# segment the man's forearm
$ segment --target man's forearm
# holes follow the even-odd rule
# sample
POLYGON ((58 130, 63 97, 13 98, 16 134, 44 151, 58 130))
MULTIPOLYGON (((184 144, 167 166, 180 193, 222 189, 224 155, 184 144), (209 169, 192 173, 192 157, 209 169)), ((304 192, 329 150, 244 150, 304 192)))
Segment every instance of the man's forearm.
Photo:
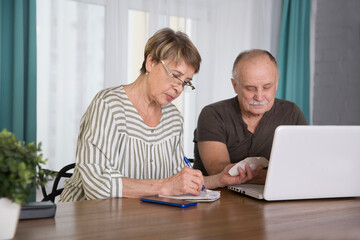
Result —
POLYGON ((214 162, 210 164, 208 164, 204 163, 204 166, 206 170, 209 175, 214 175, 219 173, 223 171, 223 169, 230 163, 228 162, 214 162))
POLYGON ((206 170, 209 175, 214 175, 220 173, 229 163, 230 165, 230 159, 228 151, 226 146, 224 143, 213 141, 205 141, 203 142, 198 142, 199 153, 201 157, 202 161, 203 164, 206 170))

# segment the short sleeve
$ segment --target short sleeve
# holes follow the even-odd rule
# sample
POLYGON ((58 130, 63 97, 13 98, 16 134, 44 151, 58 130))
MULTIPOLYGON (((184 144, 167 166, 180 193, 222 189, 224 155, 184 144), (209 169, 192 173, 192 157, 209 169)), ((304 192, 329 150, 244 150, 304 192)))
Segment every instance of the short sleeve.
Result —
POLYGON ((204 107, 199 116, 197 128, 194 137, 194 142, 203 141, 215 141, 222 142, 226 144, 226 134, 224 120, 220 113, 214 108, 211 105, 204 107))

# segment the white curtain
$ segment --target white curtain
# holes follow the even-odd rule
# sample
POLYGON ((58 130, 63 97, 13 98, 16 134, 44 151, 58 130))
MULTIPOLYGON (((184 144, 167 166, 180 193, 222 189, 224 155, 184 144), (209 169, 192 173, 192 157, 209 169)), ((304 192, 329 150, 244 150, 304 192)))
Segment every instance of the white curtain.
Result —
POLYGON ((203 59, 200 71, 194 78, 196 90, 190 93, 184 93, 179 104, 185 119, 185 155, 193 157, 192 135, 197 123, 197 118, 204 105, 235 96, 230 80, 233 61, 241 51, 256 48, 266 49, 276 56, 281 14, 281 0, 113 0, 37 0, 38 47, 38 112, 37 139, 42 142, 44 155, 49 159, 47 167, 56 170, 67 164, 74 162, 78 130, 81 117, 95 93, 103 88, 129 83, 135 80, 137 65, 141 62, 145 42, 155 32, 161 28, 169 26, 186 32, 197 47, 203 59))
POLYGON ((212 0, 208 15, 208 20, 203 23, 199 30, 199 43, 198 45, 203 61, 198 78, 198 87, 196 103, 196 115, 198 115, 203 107, 208 104, 214 102, 235 96, 231 83, 231 75, 233 63, 237 55, 242 51, 257 48, 266 49, 276 57, 281 15, 281 1, 255 0, 230 0, 220 1, 212 0))

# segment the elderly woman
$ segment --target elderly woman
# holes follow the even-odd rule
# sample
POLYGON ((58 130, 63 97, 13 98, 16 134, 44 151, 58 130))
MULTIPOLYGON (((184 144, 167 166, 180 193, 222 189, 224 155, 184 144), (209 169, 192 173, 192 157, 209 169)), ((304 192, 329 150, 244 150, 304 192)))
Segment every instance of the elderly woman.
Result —
POLYGON ((203 185, 208 188, 214 188, 239 183, 240 177, 231 177, 227 172, 229 166, 220 174, 204 178, 200 171, 185 167, 182 138, 183 134, 183 119, 177 109, 171 102, 180 95, 185 87, 194 88, 191 82, 193 75, 199 71, 201 58, 196 48, 185 34, 168 29, 162 29, 149 39, 145 48, 144 59, 139 77, 133 83, 103 90, 96 95, 82 118, 77 146, 76 159, 76 167, 73 175, 65 184, 64 190, 60 197, 60 201, 75 201, 87 199, 93 199, 117 197, 137 197, 156 194, 169 195, 191 194, 198 195, 203 185))

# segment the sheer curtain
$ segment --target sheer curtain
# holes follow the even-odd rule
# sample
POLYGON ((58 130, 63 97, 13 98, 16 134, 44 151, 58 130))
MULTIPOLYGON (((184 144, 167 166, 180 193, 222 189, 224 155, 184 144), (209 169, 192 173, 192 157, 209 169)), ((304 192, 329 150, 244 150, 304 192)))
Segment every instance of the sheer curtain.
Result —
POLYGON ((203 60, 199 74, 194 77, 195 91, 184 92, 176 104, 184 116, 184 127, 185 155, 193 157, 192 135, 197 123, 197 117, 203 107, 213 102, 235 96, 230 81, 233 61, 241 51, 256 48, 261 48, 271 51, 276 57, 281 13, 281 0, 127 0, 61 0, 55 1, 37 0, 38 44, 38 86, 38 115, 38 140, 43 142, 45 156, 49 158, 48 167, 56 170, 75 160, 75 149, 80 119, 95 93, 103 88, 124 84, 134 81, 138 74, 142 62, 144 46, 148 38, 161 28, 168 27, 186 32, 199 50, 203 60))
POLYGON ((203 19, 202 25, 198 30, 198 45, 203 61, 199 75, 197 84, 198 88, 196 102, 196 117, 200 113, 201 109, 206 105, 210 103, 235 96, 231 83, 231 74, 233 63, 237 55, 242 51, 257 48, 268 50, 276 57, 281 17, 281 0, 264 1, 262 0, 240 0, 230 0, 220 1, 214 0, 209 2, 209 7, 207 19, 203 19))
POLYGON ((48 158, 47 168, 58 170, 66 164, 74 162, 77 134, 81 117, 94 95, 101 89, 105 87, 104 76, 105 59, 104 48, 104 33, 105 11, 104 6, 63 0, 59 1, 37 0, 37 51, 38 61, 37 70, 38 76, 37 93, 37 132, 38 140, 43 143, 44 156, 48 158))

